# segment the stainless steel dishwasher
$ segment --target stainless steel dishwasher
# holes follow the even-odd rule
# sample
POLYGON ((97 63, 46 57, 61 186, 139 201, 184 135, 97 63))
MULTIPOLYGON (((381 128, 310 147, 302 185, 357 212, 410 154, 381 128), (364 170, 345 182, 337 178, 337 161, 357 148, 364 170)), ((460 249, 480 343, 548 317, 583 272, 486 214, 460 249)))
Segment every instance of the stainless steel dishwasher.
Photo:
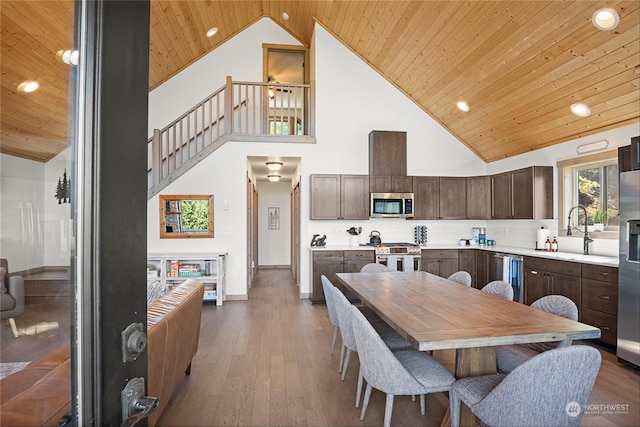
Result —
POLYGON ((513 287, 514 293, 514 301, 519 302, 524 304, 524 282, 523 259, 521 255, 501 253, 498 252, 494 254, 495 260, 495 274, 496 280, 502 280, 508 283, 513 287))

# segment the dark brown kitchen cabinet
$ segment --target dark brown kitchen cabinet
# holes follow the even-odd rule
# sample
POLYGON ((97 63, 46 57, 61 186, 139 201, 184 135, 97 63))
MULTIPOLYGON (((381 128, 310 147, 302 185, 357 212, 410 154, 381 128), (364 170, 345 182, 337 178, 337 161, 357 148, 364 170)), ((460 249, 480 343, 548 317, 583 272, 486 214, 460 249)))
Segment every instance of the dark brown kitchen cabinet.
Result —
POLYGON ((364 265, 375 261, 375 255, 374 251, 370 250, 328 251, 313 251, 312 256, 313 271, 312 274, 313 279, 311 295, 311 303, 325 303, 324 291, 322 287, 321 276, 324 275, 353 302, 357 297, 348 290, 344 289, 335 276, 337 273, 348 272, 359 272, 364 265))
POLYGON ((446 278, 452 274, 459 270, 459 257, 458 250, 450 249, 441 250, 433 249, 426 250, 423 250, 421 254, 421 270, 446 278))
POLYGON ((472 274, 472 286, 478 289, 480 289, 490 282, 496 280, 495 269, 495 253, 490 251, 482 250, 474 250, 476 259, 475 266, 476 266, 475 275, 472 274))
POLYGON ((439 219, 466 219, 466 178, 462 177, 439 177, 439 219))
POLYGON ((406 132, 402 131, 383 131, 375 130, 370 132, 369 137, 369 176, 407 176, 407 161, 406 132))
POLYGON ((612 346, 617 346, 617 323, 618 301, 618 268, 614 267, 587 264, 583 264, 582 269, 582 312, 581 322, 597 327, 601 329, 601 336, 600 341, 612 346))
POLYGON ((476 177, 466 177, 466 218, 471 219, 491 219, 491 180, 489 176, 478 176, 476 177))
POLYGON ((534 166, 526 168, 502 173, 491 176, 491 202, 493 219, 553 219, 553 167, 539 166, 534 166))
POLYGON ((460 249, 458 252, 458 271, 465 271, 469 273, 472 278, 472 285, 473 287, 476 277, 476 250, 472 249, 460 249))
POLYGON ((563 295, 570 299, 576 304, 579 314, 581 309, 581 264, 572 262, 532 257, 525 257, 524 262, 525 304, 530 305, 535 301, 547 295, 563 295))
POLYGON ((374 193, 413 193, 413 177, 403 176, 370 176, 370 191, 374 193))
POLYGON ((347 219, 352 220, 369 218, 369 177, 366 175, 333 175, 311 175, 311 194, 310 199, 311 203, 310 214, 310 219, 315 220, 326 220, 347 219))
POLYGON ((414 176, 413 179, 414 205, 414 219, 419 220, 438 219, 439 213, 439 203, 440 185, 438 177, 414 176))

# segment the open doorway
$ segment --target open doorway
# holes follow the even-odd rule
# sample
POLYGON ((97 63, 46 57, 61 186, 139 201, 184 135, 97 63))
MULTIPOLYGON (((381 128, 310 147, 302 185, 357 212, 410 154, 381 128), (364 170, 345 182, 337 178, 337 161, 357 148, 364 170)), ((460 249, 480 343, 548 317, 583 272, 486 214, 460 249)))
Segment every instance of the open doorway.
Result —
POLYGON ((265 82, 271 84, 268 89, 269 98, 266 102, 265 106, 268 112, 265 116, 268 123, 269 134, 278 135, 308 135, 309 119, 309 110, 301 107, 308 104, 308 92, 299 87, 286 86, 291 85, 309 84, 310 79, 308 61, 308 50, 303 46, 279 45, 264 44, 263 78, 265 82))
POLYGON ((298 278, 300 254, 299 237, 300 221, 299 212, 300 190, 299 169, 300 157, 277 157, 249 156, 247 160, 248 175, 247 188, 247 257, 248 281, 252 281, 257 269, 264 268, 290 269, 298 284, 298 278))

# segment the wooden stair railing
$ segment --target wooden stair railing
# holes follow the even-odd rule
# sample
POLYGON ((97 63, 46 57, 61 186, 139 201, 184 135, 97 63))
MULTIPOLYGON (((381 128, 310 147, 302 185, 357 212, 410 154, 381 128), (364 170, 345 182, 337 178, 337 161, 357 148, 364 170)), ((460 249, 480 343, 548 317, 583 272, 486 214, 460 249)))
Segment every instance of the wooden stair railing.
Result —
POLYGON ((294 84, 243 82, 234 82, 228 75, 225 84, 180 117, 161 130, 155 129, 152 137, 149 141, 148 198, 152 197, 196 164, 230 140, 237 141, 292 142, 315 143, 314 132, 311 117, 311 85, 294 84))

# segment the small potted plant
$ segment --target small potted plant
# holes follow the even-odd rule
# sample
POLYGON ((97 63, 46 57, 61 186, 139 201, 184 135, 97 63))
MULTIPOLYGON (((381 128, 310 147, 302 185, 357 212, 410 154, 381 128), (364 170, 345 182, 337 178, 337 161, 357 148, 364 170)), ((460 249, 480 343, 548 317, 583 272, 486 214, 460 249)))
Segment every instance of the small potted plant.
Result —
POLYGON ((595 231, 604 231, 604 223, 608 212, 598 209, 596 210, 595 210, 592 216, 595 231))

